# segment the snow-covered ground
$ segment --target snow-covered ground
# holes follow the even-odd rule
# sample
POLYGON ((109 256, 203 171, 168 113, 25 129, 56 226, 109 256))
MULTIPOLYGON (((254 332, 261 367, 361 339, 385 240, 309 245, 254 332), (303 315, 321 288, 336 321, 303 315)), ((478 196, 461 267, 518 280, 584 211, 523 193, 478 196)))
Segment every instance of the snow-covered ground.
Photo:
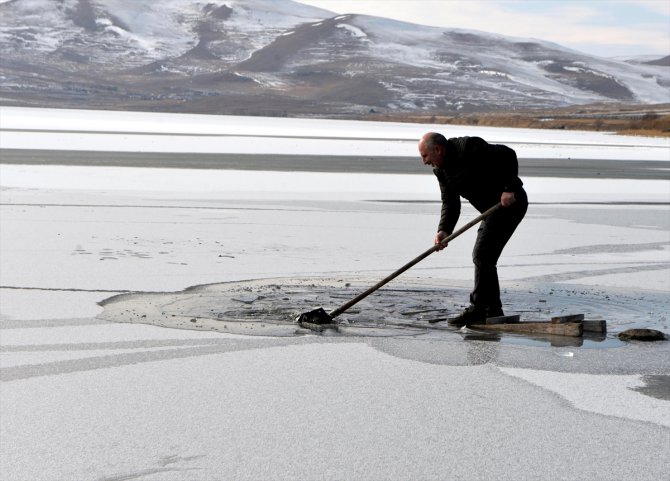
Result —
POLYGON ((442 131, 449 137, 478 135, 493 143, 504 143, 514 148, 520 158, 540 157, 553 159, 570 158, 655 160, 669 160, 670 141, 666 138, 619 136, 606 133, 556 130, 515 129, 488 127, 454 126, 355 121, 290 119, 182 114, 162 115, 138 112, 106 112, 3 107, 0 121, 3 130, 2 147, 63 150, 80 150, 158 152, 285 154, 339 155, 417 156, 417 139, 428 130, 442 131))
MULTIPOLYGON (((542 314, 582 312, 609 320, 609 338, 581 343, 501 338, 478 341, 471 333, 447 330, 433 333, 410 330, 375 336, 236 335, 108 320, 98 303, 120 293, 177 311, 200 291, 181 291, 195 285, 230 282, 250 292, 262 285, 286 286, 305 278, 302 290, 286 291, 285 303, 318 301, 315 286, 371 285, 430 246, 439 212, 437 185, 432 175, 362 174, 57 166, 44 154, 44 165, 0 164, 0 381, 0 479, 9 480, 401 479, 663 479, 669 469, 670 407, 667 392, 670 358, 668 344, 620 344, 613 334, 628 327, 652 327, 669 332, 670 250, 670 179, 663 169, 655 181, 524 177, 532 204, 529 213, 503 255, 499 268, 507 311, 535 308, 542 314)), ((401 124, 17 109, 0 109, 1 148, 158 152, 283 153, 357 155, 415 155, 417 138, 429 129, 449 135, 476 135, 515 146, 520 156, 668 161, 668 141, 599 134, 401 124)), ((470 252, 475 233, 470 231, 396 280, 373 302, 406 305, 411 289, 444 289, 453 305, 465 304, 472 274, 470 252)), ((260 296, 239 297, 241 307, 261 301, 260 296)), ((461 224, 476 214, 465 207, 461 224)))

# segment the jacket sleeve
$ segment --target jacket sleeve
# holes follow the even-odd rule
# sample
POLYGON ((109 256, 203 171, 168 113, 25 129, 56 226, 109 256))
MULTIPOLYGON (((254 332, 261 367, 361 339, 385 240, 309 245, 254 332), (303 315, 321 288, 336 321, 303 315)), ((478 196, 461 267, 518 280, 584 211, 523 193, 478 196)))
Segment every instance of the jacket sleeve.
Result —
POLYGON ((516 192, 522 187, 523 183, 518 176, 518 159, 514 150, 504 145, 494 145, 495 162, 498 168, 499 177, 502 183, 502 190, 505 192, 516 192))
POLYGON ((460 197, 453 189, 449 189, 448 184, 444 176, 439 170, 435 169, 434 171, 439 183, 441 195, 441 212, 440 221, 438 227, 438 231, 443 231, 450 235, 452 234, 460 215, 461 206, 460 197))

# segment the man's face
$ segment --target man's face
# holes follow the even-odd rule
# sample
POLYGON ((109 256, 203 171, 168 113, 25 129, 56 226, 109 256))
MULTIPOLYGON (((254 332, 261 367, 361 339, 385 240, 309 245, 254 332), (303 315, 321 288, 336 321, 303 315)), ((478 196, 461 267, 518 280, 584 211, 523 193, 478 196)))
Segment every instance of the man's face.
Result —
POLYGON ((442 167, 444 156, 441 148, 437 145, 427 146, 425 142, 419 142, 419 151, 422 161, 424 165, 432 166, 434 168, 438 168, 442 167))

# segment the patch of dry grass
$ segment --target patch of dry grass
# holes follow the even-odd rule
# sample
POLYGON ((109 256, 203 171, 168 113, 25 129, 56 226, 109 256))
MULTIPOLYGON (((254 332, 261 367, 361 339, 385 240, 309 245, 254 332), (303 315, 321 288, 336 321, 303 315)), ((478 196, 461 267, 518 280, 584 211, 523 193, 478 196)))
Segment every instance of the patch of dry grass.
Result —
POLYGON ((412 122, 426 122, 444 124, 522 128, 601 131, 614 132, 624 135, 633 135, 670 137, 670 104, 628 107, 604 105, 583 106, 541 111, 473 113, 446 115, 380 115, 370 120, 382 120, 412 122))

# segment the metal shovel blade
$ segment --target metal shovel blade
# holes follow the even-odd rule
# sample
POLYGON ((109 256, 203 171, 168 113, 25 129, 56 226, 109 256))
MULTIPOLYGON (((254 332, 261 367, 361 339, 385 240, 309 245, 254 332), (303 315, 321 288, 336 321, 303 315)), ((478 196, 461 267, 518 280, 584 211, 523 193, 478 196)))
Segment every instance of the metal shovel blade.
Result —
POLYGON ((297 323, 301 325, 304 324, 318 324, 316 325, 330 324, 334 323, 334 319, 322 308, 319 308, 314 310, 300 314, 296 319, 297 323))

